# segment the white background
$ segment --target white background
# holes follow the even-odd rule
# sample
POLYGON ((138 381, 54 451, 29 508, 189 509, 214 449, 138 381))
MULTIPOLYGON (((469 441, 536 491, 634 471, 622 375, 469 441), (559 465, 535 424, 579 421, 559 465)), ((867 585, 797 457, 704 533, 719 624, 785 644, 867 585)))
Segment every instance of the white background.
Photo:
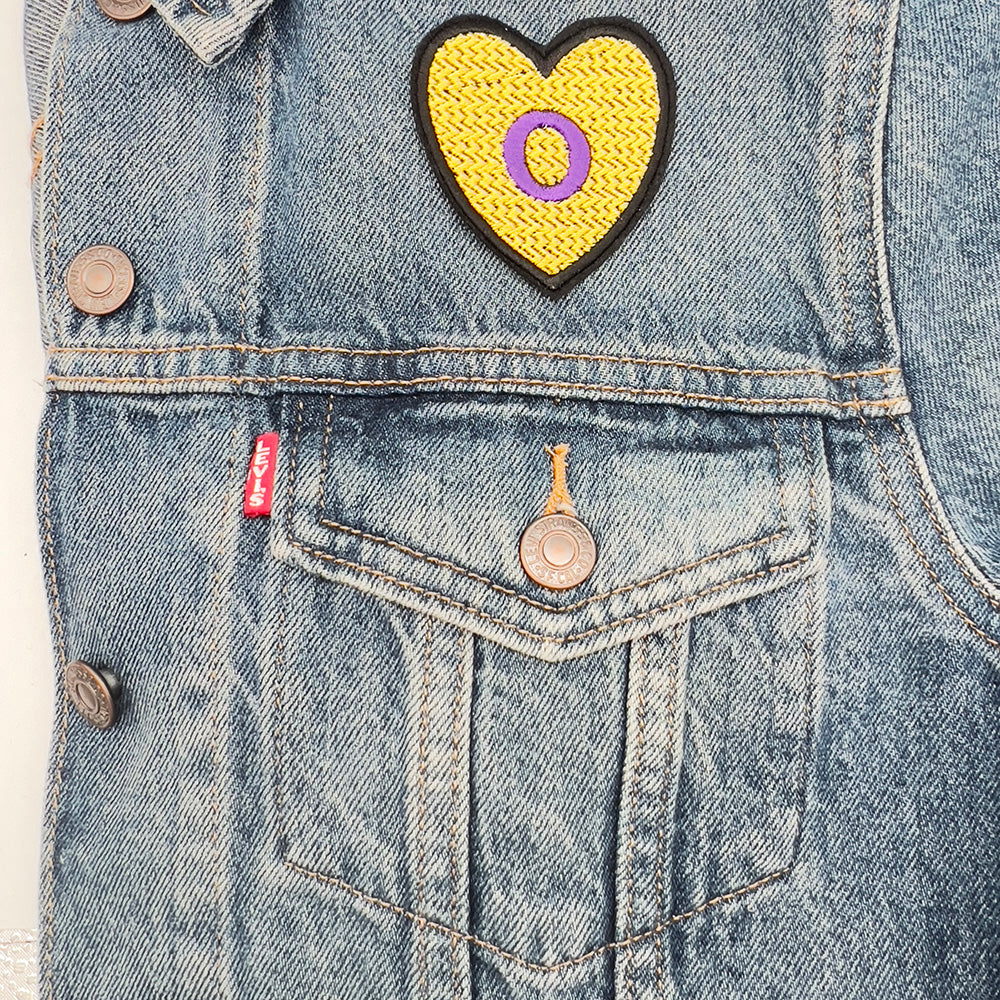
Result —
POLYGON ((0 641, 0 928, 37 928, 37 888, 44 784, 52 710, 53 685, 46 605, 34 505, 35 440, 43 399, 44 362, 39 331, 30 242, 30 155, 28 147, 31 126, 24 83, 20 0, 0 0, 0 315, 2 358, 0 362, 0 641))

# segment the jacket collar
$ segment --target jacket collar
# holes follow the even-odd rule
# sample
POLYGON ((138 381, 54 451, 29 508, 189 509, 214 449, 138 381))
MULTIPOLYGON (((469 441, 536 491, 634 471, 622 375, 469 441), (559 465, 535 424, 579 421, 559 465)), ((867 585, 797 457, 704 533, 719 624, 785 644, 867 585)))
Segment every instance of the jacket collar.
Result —
POLYGON ((205 64, 212 65, 219 63, 236 49, 255 20, 269 7, 274 0, 166 0, 154 0, 154 6, 178 35, 205 64))

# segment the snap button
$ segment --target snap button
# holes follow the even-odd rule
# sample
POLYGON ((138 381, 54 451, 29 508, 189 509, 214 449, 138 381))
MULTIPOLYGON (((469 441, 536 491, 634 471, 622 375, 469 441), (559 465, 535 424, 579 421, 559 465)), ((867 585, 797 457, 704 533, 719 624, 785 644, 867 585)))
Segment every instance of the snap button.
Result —
POLYGON ((111 672, 95 668, 84 662, 79 660, 68 663, 65 672, 65 684, 68 696, 79 713, 87 722, 99 729, 106 729, 112 725, 116 717, 116 705, 121 689, 120 682, 111 672))
POLYGON ((584 581, 591 574, 596 562, 596 544, 588 528, 575 516, 556 513, 542 516, 528 525, 522 535, 520 543, 520 562, 530 579, 548 589, 558 590, 569 589, 584 581))
POLYGON ((119 21, 128 21, 136 19, 146 13, 152 5, 151 0, 97 0, 98 5, 103 12, 112 19, 119 21))
POLYGON ((134 273, 131 263, 126 255, 115 247, 104 245, 90 246, 79 253, 72 261, 67 272, 66 281, 69 296, 75 308, 92 315, 104 315, 115 311, 128 299, 134 285, 134 273))

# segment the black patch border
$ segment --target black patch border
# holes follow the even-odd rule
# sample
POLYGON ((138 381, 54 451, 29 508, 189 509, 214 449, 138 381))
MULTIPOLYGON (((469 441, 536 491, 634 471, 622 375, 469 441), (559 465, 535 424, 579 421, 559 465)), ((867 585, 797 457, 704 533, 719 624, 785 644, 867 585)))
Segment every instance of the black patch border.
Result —
POLYGON ((580 20, 563 29, 547 46, 539 46, 500 21, 479 16, 461 16, 443 23, 426 35, 417 48, 411 70, 411 102, 421 142, 442 188, 458 214, 480 239, 503 259, 529 278, 535 286, 553 298, 562 296, 589 274, 619 246, 647 209, 661 181, 671 150, 675 129, 676 107, 676 86, 672 67, 665 53, 652 36, 638 24, 626 18, 604 18, 580 20), (501 37, 530 59, 543 77, 547 78, 562 57, 583 42, 595 37, 612 37, 633 43, 646 55, 656 74, 661 110, 649 164, 637 190, 613 226, 597 244, 576 261, 555 275, 550 275, 538 268, 499 238, 483 217, 472 207, 447 164, 434 132, 427 101, 427 84, 432 60, 438 49, 447 39, 469 32, 485 32, 501 37))

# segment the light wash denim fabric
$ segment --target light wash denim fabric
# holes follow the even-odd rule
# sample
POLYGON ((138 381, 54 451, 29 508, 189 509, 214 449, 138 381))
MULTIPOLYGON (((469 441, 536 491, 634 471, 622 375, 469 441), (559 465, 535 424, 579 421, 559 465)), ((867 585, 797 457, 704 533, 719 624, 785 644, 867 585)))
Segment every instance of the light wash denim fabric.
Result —
POLYGON ((28 85, 39 128, 35 250, 50 389, 38 440, 40 529, 58 676, 40 887, 40 974, 43 998, 278 1000, 989 1000, 1000 995, 1000 107, 1000 7, 992 0, 762 0, 758 3, 649 3, 334 4, 287 0, 163 0, 135 23, 111 22, 92 0, 28 0, 28 85), (659 191, 619 248, 562 298, 546 297, 478 239, 446 199, 420 145, 410 101, 410 68, 421 40, 451 17, 493 17, 542 46, 580 18, 629 17, 659 43, 677 78, 676 136, 659 191), (546 444, 569 443, 568 487, 599 548, 594 574, 570 591, 544 590, 522 572, 517 540, 544 507, 552 475, 546 444), (119 246, 135 264, 136 290, 117 313, 87 317, 68 302, 64 276, 72 257, 93 243, 119 246), (107 732, 89 728, 65 699, 61 667, 76 658, 113 670, 124 685, 120 719, 107 732), (281 434, 272 517, 245 519, 240 495, 257 434, 281 434))

